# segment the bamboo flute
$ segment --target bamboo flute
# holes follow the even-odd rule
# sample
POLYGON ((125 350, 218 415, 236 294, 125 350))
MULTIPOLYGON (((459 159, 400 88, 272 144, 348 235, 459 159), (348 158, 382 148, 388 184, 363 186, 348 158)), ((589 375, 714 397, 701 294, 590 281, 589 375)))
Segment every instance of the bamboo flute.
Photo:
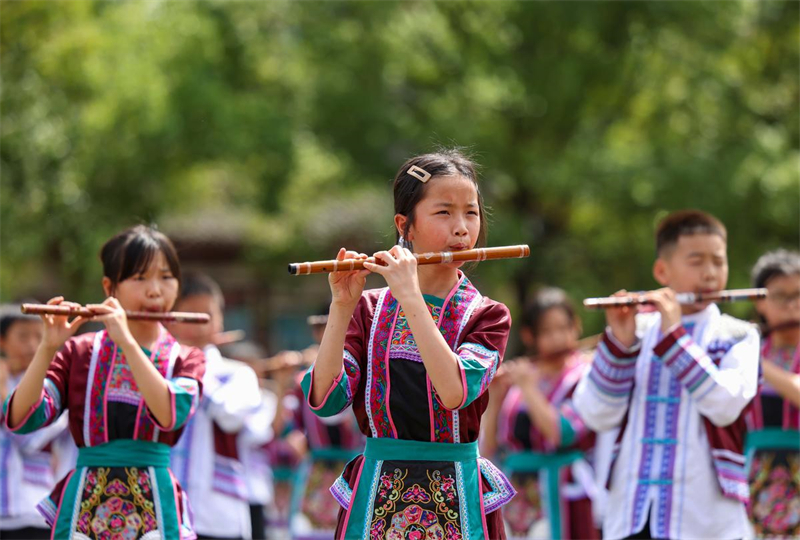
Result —
MULTIPOLYGON (((531 253, 528 245, 479 248, 460 251, 413 254, 417 259, 419 265, 434 264, 443 264, 455 262, 465 262, 528 257, 531 253)), ((288 264, 288 272, 293 275, 306 275, 339 271, 349 271, 363 269, 363 262, 382 264, 373 257, 365 259, 359 259, 329 260, 288 264)))
MULTIPOLYGON (((202 324, 209 322, 210 316, 204 313, 174 312, 154 312, 126 311, 126 315, 129 320, 146 321, 191 323, 202 324)), ((78 307, 74 307, 58 305, 36 304, 22 304, 21 309, 22 313, 31 314, 46 315, 44 314, 63 316, 81 316, 87 318, 91 318, 100 315, 90 309, 82 306, 78 307)))
MULTIPOLYGON (((762 299, 767 297, 767 288, 757 289, 739 289, 702 293, 685 292, 676 294, 678 302, 683 305, 704 302, 729 302, 762 299)), ((591 309, 601 309, 639 305, 652 304, 650 300, 638 294, 630 294, 625 296, 616 297, 588 298, 582 302, 585 307, 591 309)))

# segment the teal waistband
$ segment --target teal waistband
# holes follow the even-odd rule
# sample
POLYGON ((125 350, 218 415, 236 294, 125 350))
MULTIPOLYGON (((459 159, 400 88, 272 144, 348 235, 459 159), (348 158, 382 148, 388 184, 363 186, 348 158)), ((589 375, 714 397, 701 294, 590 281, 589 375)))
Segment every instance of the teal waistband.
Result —
POLYGON ((361 452, 357 451, 338 448, 319 448, 310 450, 309 455, 312 460, 341 461, 348 461, 357 456, 361 452))
POLYGON ((97 446, 80 448, 78 453, 77 466, 106 467, 170 467, 170 448, 167 444, 137 440, 121 439, 97 446))
POLYGON ((579 451, 572 451, 552 453, 543 453, 527 451, 525 452, 518 452, 509 454, 504 461, 504 468, 510 472, 535 472, 544 469, 557 469, 563 466, 568 465, 582 457, 583 453, 579 451))
POLYGON ((440 443, 387 438, 367 438, 364 454, 365 459, 407 461, 463 461, 474 460, 479 457, 478 441, 470 443, 440 443))
POLYGON ((280 467, 272 470, 273 476, 273 480, 277 482, 284 482, 293 478, 296 473, 295 469, 288 467, 280 467))
POLYGON ((746 451, 751 449, 755 450, 760 449, 795 449, 800 448, 800 431, 794 430, 783 430, 779 428, 764 428, 766 429, 747 433, 745 444, 746 451))

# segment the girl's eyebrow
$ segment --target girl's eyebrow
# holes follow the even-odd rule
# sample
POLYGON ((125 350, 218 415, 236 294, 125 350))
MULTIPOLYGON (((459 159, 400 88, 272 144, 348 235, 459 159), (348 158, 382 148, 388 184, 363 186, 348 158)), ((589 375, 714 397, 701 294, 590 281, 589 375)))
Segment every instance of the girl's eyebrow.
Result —
MULTIPOLYGON (((434 204, 435 207, 445 207, 449 208, 455 206, 457 206, 453 203, 441 201, 434 204)), ((479 204, 475 203, 472 203, 472 202, 465 205, 472 208, 473 207, 477 208, 479 204)))

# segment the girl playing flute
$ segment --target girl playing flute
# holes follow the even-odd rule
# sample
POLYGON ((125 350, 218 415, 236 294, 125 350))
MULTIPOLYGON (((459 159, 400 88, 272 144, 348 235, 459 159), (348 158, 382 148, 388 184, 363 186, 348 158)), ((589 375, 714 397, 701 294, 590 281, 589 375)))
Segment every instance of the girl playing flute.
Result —
MULTIPOLYGON (((29 433, 53 422, 64 410, 68 410, 70 431, 79 449, 77 468, 65 477, 38 507, 51 527, 53 538, 194 538, 184 494, 168 468, 170 447, 176 443, 182 428, 197 406, 206 362, 200 349, 181 346, 157 321, 126 321, 125 310, 168 312, 176 300, 180 282, 180 267, 175 250, 168 237, 149 227, 137 226, 117 234, 104 245, 100 254, 104 272, 102 283, 107 298, 103 303, 89 306, 105 326, 105 330, 72 337, 86 319, 79 316, 70 321, 64 316, 44 315, 44 337, 27 372, 4 406, 6 428, 18 433, 29 433)), ((48 301, 53 305, 68 304, 59 296, 48 301)))
POLYGON ((544 537, 590 539, 600 537, 593 524, 591 495, 595 492, 592 467, 580 456, 594 447, 595 435, 579 418, 571 403, 572 393, 592 358, 578 350, 581 323, 569 298, 563 290, 556 288, 544 288, 537 293, 524 311, 520 336, 526 347, 535 356, 506 363, 490 388, 490 395, 481 442, 483 451, 491 456, 498 448, 506 453, 504 470, 511 475, 520 492, 508 506, 506 514, 507 529, 512 538, 544 537), (558 486, 559 494, 553 499, 560 502, 553 508, 547 508, 547 485, 558 486), (558 479, 549 479, 548 474, 556 475, 558 479))
POLYGON ((749 514, 757 537, 791 538, 800 535, 800 457, 797 452, 800 445, 800 352, 800 253, 777 249, 760 257, 752 271, 753 286, 766 287, 769 291, 767 299, 756 302, 756 308, 766 327, 761 349, 761 368, 764 381, 754 402, 752 421, 755 431, 748 434, 748 445, 750 496, 749 514))
MULTIPOLYGON (((394 179, 395 224, 400 245, 374 255, 387 265, 367 264, 364 270, 332 273, 329 278, 332 294, 329 318, 316 361, 301 383, 309 405, 319 416, 332 416, 351 404, 367 441, 364 453, 350 462, 330 490, 342 506, 335 538, 505 538, 500 509, 515 493, 505 476, 478 452, 479 421, 488 401, 487 389, 504 355, 511 321, 507 307, 480 294, 455 263, 418 267, 412 252, 454 251, 472 248, 486 237, 484 209, 473 163, 456 150, 417 156, 404 163, 394 179), (376 290, 362 291, 369 271, 383 275, 389 287, 376 290)), ((340 249, 337 259, 367 256, 340 249)))

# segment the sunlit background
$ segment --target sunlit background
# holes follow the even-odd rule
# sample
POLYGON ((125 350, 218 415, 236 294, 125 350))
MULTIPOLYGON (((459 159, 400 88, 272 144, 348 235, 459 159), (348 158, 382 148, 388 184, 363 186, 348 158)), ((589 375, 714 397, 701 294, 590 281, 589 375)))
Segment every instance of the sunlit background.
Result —
MULTIPOLYGON (((0 167, 0 302, 61 295, 78 302, 102 301, 100 247, 111 234, 136 223, 155 223, 178 244, 184 268, 203 269, 221 283, 227 297, 227 328, 239 328, 272 352, 310 343, 305 317, 328 305, 329 295, 325 276, 290 277, 285 269, 290 262, 332 258, 340 246, 371 253, 393 243, 391 179, 405 158, 443 146, 465 146, 481 165, 482 188, 492 211, 488 245, 531 244, 530 259, 481 263, 471 274, 483 293, 507 303, 515 314, 534 289, 544 284, 564 287, 576 301, 620 289, 652 289, 653 225, 670 210, 694 206, 717 214, 729 228, 730 287, 748 287, 750 267, 764 250, 800 244, 800 192, 799 157, 800 5, 796 2, 366 2, 23 1, 0 3, 0 167)), ((587 333, 600 331, 603 315, 583 312, 587 333)), ((749 306, 735 306, 736 315, 750 316, 749 306)))

